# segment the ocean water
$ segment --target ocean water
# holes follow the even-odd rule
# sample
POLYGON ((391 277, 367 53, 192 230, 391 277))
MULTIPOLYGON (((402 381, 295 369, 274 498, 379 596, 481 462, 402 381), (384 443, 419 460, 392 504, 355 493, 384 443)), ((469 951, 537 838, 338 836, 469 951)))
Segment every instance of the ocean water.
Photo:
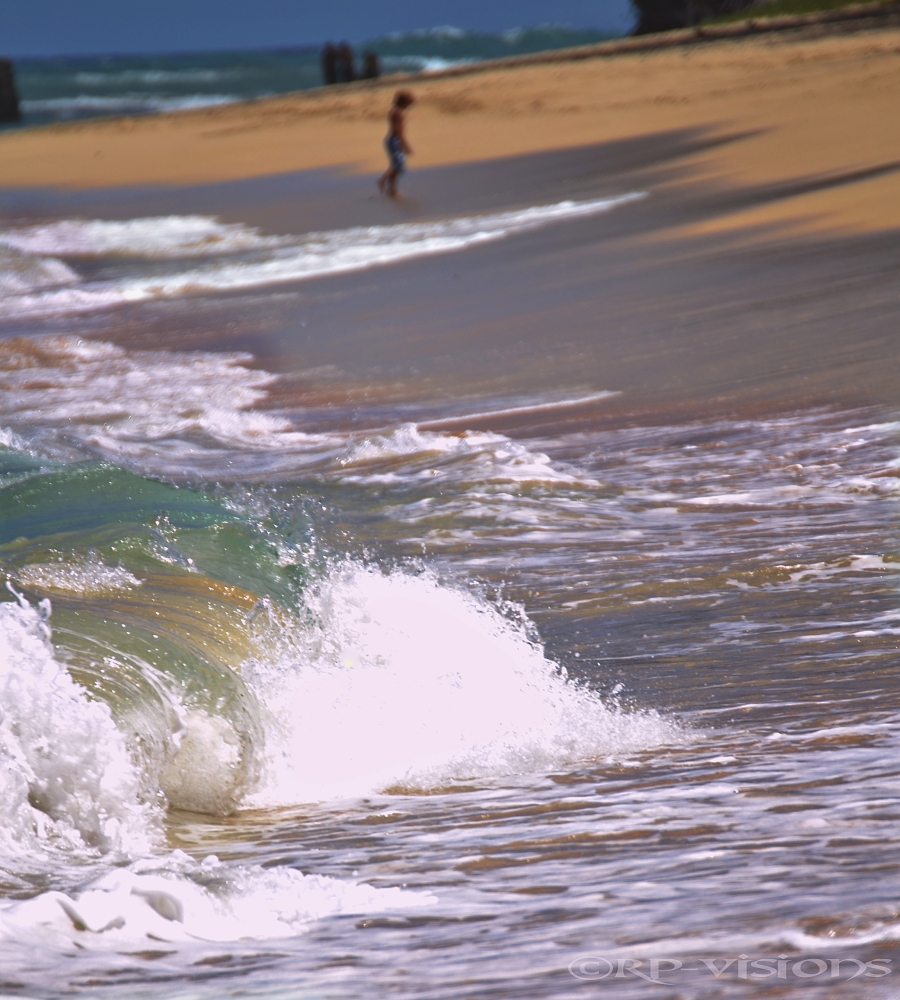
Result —
MULTIPOLYGON (((322 86, 318 46, 272 50, 165 54, 26 58, 16 60, 15 67, 24 125, 111 115, 133 115, 195 108, 274 95, 322 86)), ((467 62, 595 43, 613 37, 609 32, 553 26, 515 29, 496 35, 467 32, 449 26, 364 41, 354 45, 358 72, 362 72, 361 55, 364 51, 378 52, 383 73, 432 71, 467 62)))
POLYGON ((897 868, 898 635, 898 417, 875 408, 832 408, 621 426, 581 418, 617 399, 618 387, 468 397, 380 388, 378 370, 356 394, 328 389, 333 372, 315 372, 301 385, 248 348, 164 349, 136 336, 142 322, 212 311, 243 296, 296 295, 325 275, 386 274, 404 262, 448 259, 588 222, 599 231, 645 196, 638 190, 621 195, 393 225, 275 234, 205 215, 20 219, 0 230, 0 715, 0 982, 4 995, 36 997, 521 997, 790 995, 892 997, 900 931, 897 868))

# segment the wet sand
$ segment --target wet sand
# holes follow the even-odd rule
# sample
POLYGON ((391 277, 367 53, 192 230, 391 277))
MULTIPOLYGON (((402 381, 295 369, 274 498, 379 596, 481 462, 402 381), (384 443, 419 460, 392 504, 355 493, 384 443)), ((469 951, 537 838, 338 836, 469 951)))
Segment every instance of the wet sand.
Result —
MULTIPOLYGON (((857 175, 806 176, 787 183, 748 185, 710 181, 697 163, 724 155, 742 142, 742 135, 683 130, 581 148, 412 172, 398 204, 376 197, 369 176, 308 172, 212 185, 78 192, 7 192, 0 203, 3 213, 116 218, 199 212, 260 226, 267 232, 299 232, 500 210, 523 206, 647 191, 647 197, 591 219, 555 225, 493 244, 354 273, 181 302, 125 307, 78 321, 80 331, 133 347, 249 350, 261 367, 287 376, 270 398, 271 407, 349 407, 364 402, 409 405, 416 420, 444 418, 455 400, 619 392, 595 405, 552 414, 554 421, 651 421, 715 414, 791 411, 817 405, 897 405, 900 394, 897 359, 896 232, 799 235, 776 225, 733 230, 720 224, 738 213, 775 213, 799 197, 845 198, 873 181, 857 175)), ((539 414, 481 421, 479 425, 508 432, 543 419, 539 414)), ((45 332, 55 324, 21 321, 6 332, 45 332)))
MULTIPOLYGON (((287 408, 378 399, 412 406, 418 420, 441 417, 452 399, 617 392, 616 397, 569 414, 572 420, 654 420, 660 415, 792 410, 819 405, 898 404, 896 248, 900 214, 900 136, 892 123, 900 96, 900 31, 887 29, 819 39, 777 35, 611 59, 510 69, 415 84, 420 99, 409 128, 418 153, 398 203, 379 198, 374 189, 385 88, 314 94, 142 120, 94 122, 0 136, 0 214, 8 218, 79 217, 121 218, 200 213, 257 226, 270 233, 296 233, 436 218, 640 192, 648 197, 596 218, 554 225, 498 243, 375 269, 183 303, 125 307, 78 322, 82 332, 132 346, 250 350, 260 366, 287 374, 270 405, 287 408)), ((46 332, 54 323, 21 321, 5 332, 46 332)), ((488 422, 508 431, 519 417, 488 422)))
MULTIPOLYGON (((419 101, 410 123, 417 168, 464 163, 633 139, 673 130, 702 129, 721 134, 743 133, 742 140, 698 157, 693 164, 704 179, 743 185, 771 184, 809 176, 875 168, 900 162, 900 138, 892 125, 900 99, 900 28, 892 27, 812 38, 809 31, 789 32, 606 58, 487 70, 467 76, 410 81, 419 101)), ((81 123, 0 135, 0 186, 58 185, 86 188, 141 184, 196 184, 322 168, 369 173, 383 168, 381 143, 387 106, 394 81, 379 85, 315 92, 157 117, 81 123)), ((827 190, 799 195, 777 206, 757 206, 716 223, 731 226, 789 220, 804 229, 884 229, 900 225, 900 196, 896 174, 882 174, 837 195, 827 190)))

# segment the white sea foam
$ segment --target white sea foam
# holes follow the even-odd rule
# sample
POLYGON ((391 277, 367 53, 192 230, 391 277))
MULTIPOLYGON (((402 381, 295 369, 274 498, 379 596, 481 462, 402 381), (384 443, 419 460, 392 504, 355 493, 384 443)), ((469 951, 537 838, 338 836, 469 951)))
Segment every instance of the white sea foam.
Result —
POLYGON ((241 100, 239 96, 227 94, 198 94, 183 96, 170 96, 163 94, 132 93, 109 96, 82 94, 69 97, 38 99, 25 99, 20 102, 22 112, 25 117, 52 115, 62 119, 87 115, 108 114, 142 114, 184 110, 231 103, 241 100))
POLYGON ((250 801, 260 804, 284 804, 367 793, 395 786, 429 789, 460 779, 542 771, 600 758, 615 759, 663 744, 683 742, 685 735, 677 725, 653 712, 624 712, 571 681, 527 635, 522 626, 506 618, 484 600, 424 575, 389 574, 352 565, 333 571, 309 599, 314 623, 285 634, 283 623, 264 635, 254 658, 243 666, 244 676, 270 712, 267 785, 250 801))
POLYGON ((62 262, 53 258, 36 257, 20 251, 11 245, 0 244, 0 295, 9 296, 19 296, 34 292, 40 289, 55 288, 76 283, 80 280, 77 274, 62 262))
POLYGON ((180 455, 209 445, 261 450, 317 444, 319 439, 293 430, 288 421, 249 409, 265 397, 265 388, 276 380, 270 373, 247 367, 252 358, 248 354, 191 352, 131 352, 112 344, 63 335, 33 341, 13 340, 0 343, 0 416, 30 427, 65 426, 67 435, 112 457, 142 454, 151 443, 160 453, 173 443, 180 455))
POLYGON ((338 460, 344 471, 340 478, 346 482, 409 482, 416 479, 434 481, 452 477, 456 480, 472 479, 481 482, 542 482, 597 485, 594 480, 582 477, 554 466, 546 454, 530 450, 524 445, 501 434, 465 431, 454 434, 419 430, 415 424, 407 424, 398 428, 368 436, 353 444, 338 460), (406 459, 401 469, 395 468, 391 459, 406 459), (424 460, 411 467, 409 459, 418 458, 424 460), (440 462, 428 462, 428 458, 437 458, 440 462))
POLYGON ((452 67, 470 64, 478 60, 474 58, 447 59, 437 56, 410 55, 383 56, 382 65, 385 72, 438 72, 452 67))
POLYGON ((115 461, 125 461, 145 472, 191 470, 204 457, 220 469, 236 453, 255 453, 284 470, 316 467, 319 472, 349 482, 368 483, 452 478, 480 482, 536 482, 594 484, 594 480, 553 464, 547 455, 496 433, 421 431, 413 423, 377 432, 305 433, 284 417, 256 410, 277 376, 250 366, 252 355, 235 353, 129 351, 112 344, 68 336, 0 341, 0 418, 16 426, 58 430, 61 440, 80 444, 115 461))
POLYGON ((122 952, 146 946, 148 940, 178 946, 218 942, 285 939, 304 932, 316 919, 341 914, 367 914, 419 909, 436 903, 434 895, 395 888, 380 889, 323 876, 307 875, 288 867, 264 868, 254 865, 240 868, 223 865, 212 855, 199 865, 180 851, 169 856, 135 863, 129 868, 112 870, 76 893, 47 892, 29 900, 0 903, 0 941, 36 944, 67 954, 76 950, 122 952), (218 892, 207 888, 201 883, 218 882, 218 892))
POLYGON ((156 258, 210 256, 283 245, 285 238, 261 236, 257 229, 238 224, 223 223, 213 218, 193 215, 140 218, 124 220, 90 220, 70 219, 7 230, 0 234, 0 242, 28 254, 83 256, 121 255, 156 258))
POLYGON ((28 451, 28 446, 24 439, 7 427, 0 426, 0 447, 25 453, 28 451))
POLYGON ((789 577, 792 583, 804 583, 824 580, 853 573, 889 572, 900 573, 900 564, 885 559, 883 555, 850 555, 838 561, 830 563, 819 562, 797 568, 790 566, 785 567, 789 571, 789 577))
POLYGON ((166 217, 118 222, 65 220, 61 222, 0 233, 0 243, 19 248, 46 247, 46 253, 99 254, 112 253, 149 256, 209 255, 211 247, 221 256, 204 264, 166 274, 135 274, 113 280, 85 282, 78 286, 8 295, 0 306, 0 317, 32 317, 88 312, 123 304, 179 297, 187 294, 245 289, 366 269, 423 256, 461 250, 551 224, 597 215, 644 196, 633 193, 615 197, 578 202, 569 201, 507 212, 422 223, 362 227, 309 234, 303 237, 261 237, 256 230, 203 217, 166 217), (235 259, 234 250, 255 250, 235 259))
POLYGON ((22 599, 0 603, 0 754, 6 762, 0 772, 0 857, 26 858, 32 863, 49 854, 84 856, 100 853, 141 854, 149 850, 157 835, 157 818, 150 807, 140 802, 140 780, 123 738, 103 701, 90 700, 55 657, 49 639, 49 603, 44 601, 40 612, 22 599))

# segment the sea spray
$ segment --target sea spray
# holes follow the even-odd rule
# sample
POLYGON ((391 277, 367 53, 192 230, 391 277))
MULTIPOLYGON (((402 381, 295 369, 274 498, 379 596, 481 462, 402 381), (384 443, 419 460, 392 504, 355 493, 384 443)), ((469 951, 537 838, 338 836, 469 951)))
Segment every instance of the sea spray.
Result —
POLYGON ((331 569, 307 595, 308 619, 287 629, 282 621, 263 631, 254 657, 243 665, 244 675, 269 713, 266 783, 250 801, 256 805, 286 804, 387 790, 429 790, 460 780, 545 771, 594 760, 620 758, 651 747, 684 741, 681 728, 652 711, 626 712, 570 678, 523 629, 487 601, 465 589, 445 585, 429 573, 388 572, 349 562, 331 569))
MULTIPOLYGON (((11 973, 35 945, 62 954, 129 951, 150 941, 197 948, 208 942, 288 938, 304 932, 316 919, 337 914, 366 914, 417 908, 435 903, 433 895, 371 886, 300 872, 286 866, 224 865, 212 856, 199 863, 181 852, 155 854, 164 844, 160 798, 146 799, 140 765, 148 763, 117 726, 108 706, 74 681, 51 645, 50 604, 45 600, 36 608, 17 593, 15 600, 0 602, 0 752, 6 765, 0 770, 0 874, 42 880, 51 872, 55 883, 79 888, 43 892, 29 899, 0 902, 0 945, 4 972, 11 973)), ((188 712, 170 768, 181 773, 190 806, 216 812, 228 780, 216 772, 236 766, 237 740, 229 739, 227 719, 188 712)))
POLYGON ((155 802, 162 792, 170 806, 216 814, 232 812, 255 782, 258 747, 264 738, 254 697, 241 680, 238 664, 247 653, 247 619, 262 592, 288 602, 303 567, 278 565, 278 552, 257 529, 209 495, 145 479, 98 462, 67 466, 50 465, 13 476, 1 490, 4 517, 0 531, 0 567, 34 606, 48 598, 53 601, 53 643, 69 677, 111 716, 133 756, 143 799, 155 802))
MULTIPOLYGON (((383 571, 348 560, 312 567, 302 545, 261 515, 185 487, 177 488, 97 462, 45 468, 5 486, 6 532, 0 548, 5 570, 33 603, 53 599, 55 640, 71 679, 108 712, 136 765, 142 800, 155 801, 161 792, 171 807, 221 816, 247 805, 287 805, 386 790, 430 790, 459 779, 489 779, 508 774, 540 773, 597 759, 615 759, 684 738, 678 727, 653 712, 625 712, 575 681, 546 656, 536 638, 482 597, 425 572, 383 571)), ((507 449, 512 443, 492 435, 472 448, 507 449)), ((351 455, 356 466, 373 459, 367 450, 351 455)), ((533 456, 517 472, 532 477, 533 456)))

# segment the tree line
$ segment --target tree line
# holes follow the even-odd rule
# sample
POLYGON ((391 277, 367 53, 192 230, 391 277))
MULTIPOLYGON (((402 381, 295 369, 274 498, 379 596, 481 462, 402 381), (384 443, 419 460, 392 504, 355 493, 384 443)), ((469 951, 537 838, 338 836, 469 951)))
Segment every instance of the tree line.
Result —
POLYGON ((630 0, 638 18, 634 34, 643 34, 695 26, 710 18, 732 13, 750 7, 754 0, 630 0))

